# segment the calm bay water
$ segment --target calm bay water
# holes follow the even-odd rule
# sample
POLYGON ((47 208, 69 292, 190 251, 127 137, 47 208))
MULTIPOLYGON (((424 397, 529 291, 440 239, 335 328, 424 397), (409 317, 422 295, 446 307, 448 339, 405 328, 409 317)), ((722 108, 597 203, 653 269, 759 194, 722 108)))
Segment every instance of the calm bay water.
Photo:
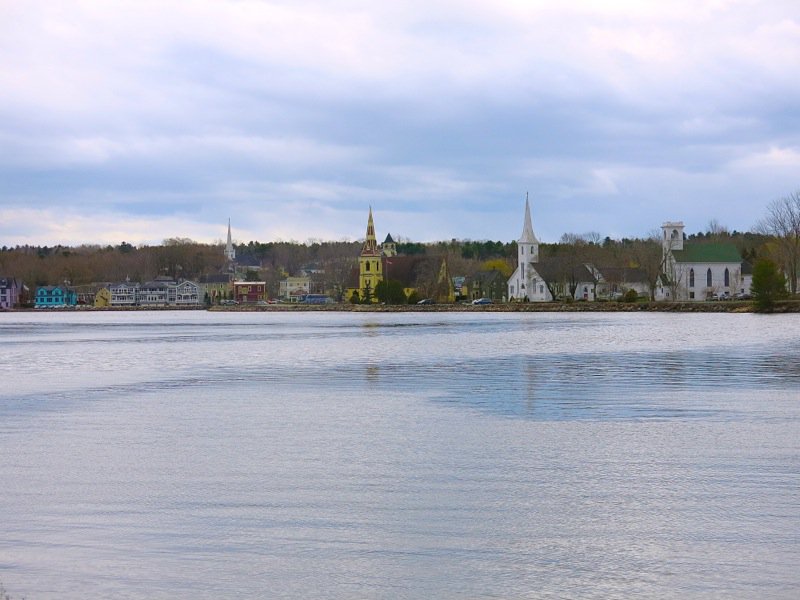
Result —
POLYGON ((60 598, 797 598, 800 584, 800 316, 629 314, 160 313, 0 313, 0 579, 11 594, 34 600, 60 598))

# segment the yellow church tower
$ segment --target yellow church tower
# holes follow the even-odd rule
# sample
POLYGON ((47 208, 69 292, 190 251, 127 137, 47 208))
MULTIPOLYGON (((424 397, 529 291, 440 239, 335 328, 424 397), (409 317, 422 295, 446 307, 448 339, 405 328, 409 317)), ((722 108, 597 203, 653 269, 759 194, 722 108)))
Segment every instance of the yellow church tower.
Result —
POLYGON ((378 302, 375 294, 376 287, 383 279, 382 254, 377 242, 374 225, 372 211, 370 206, 365 243, 359 257, 359 293, 362 299, 369 298, 374 302, 378 302))

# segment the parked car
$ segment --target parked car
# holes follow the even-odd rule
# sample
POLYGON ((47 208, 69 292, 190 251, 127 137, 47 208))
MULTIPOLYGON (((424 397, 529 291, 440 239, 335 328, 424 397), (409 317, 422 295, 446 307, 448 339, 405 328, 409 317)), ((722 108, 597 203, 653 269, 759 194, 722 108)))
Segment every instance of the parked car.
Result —
POLYGON ((238 301, 230 299, 223 299, 225 300, 221 300, 220 304, 225 306, 232 305, 237 305, 238 301))
POLYGON ((434 303, 433 299, 429 298, 425 298, 425 299, 420 300, 416 303, 419 305, 430 305, 434 304, 434 303))
POLYGON ((752 295, 749 293, 744 292, 740 292, 735 295, 735 299, 740 300, 748 300, 752 299, 752 295))
POLYGON ((728 294, 727 292, 718 292, 720 293, 715 293, 711 298, 712 300, 719 301, 723 301, 728 300, 731 298, 728 294))
POLYGON ((482 298, 476 299, 472 301, 472 305, 488 305, 493 303, 493 301, 489 298, 484 298, 486 297, 482 298))

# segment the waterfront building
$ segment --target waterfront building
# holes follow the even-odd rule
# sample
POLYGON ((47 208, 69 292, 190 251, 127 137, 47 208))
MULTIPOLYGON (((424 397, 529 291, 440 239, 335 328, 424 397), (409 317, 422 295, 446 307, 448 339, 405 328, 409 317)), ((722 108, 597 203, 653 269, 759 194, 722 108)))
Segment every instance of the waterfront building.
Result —
POLYGON ((139 284, 126 281, 110 285, 109 290, 111 298, 110 303, 111 306, 130 307, 137 305, 139 293, 139 284))
POLYGON ((19 306, 24 287, 20 279, 10 277, 0 277, 0 309, 10 309, 19 306))
POLYGON ((234 300, 240 304, 253 304, 267 301, 266 281, 237 281, 233 283, 234 300))
POLYGON ((424 255, 404 256, 398 254, 396 244, 389 233, 381 246, 377 242, 373 214, 370 206, 365 241, 358 259, 358 269, 354 272, 344 298, 349 301, 356 298, 360 301, 368 299, 372 302, 379 302, 374 290, 384 280, 400 282, 406 297, 412 298, 418 295, 431 298, 443 303, 455 301, 455 290, 448 266, 445 258, 424 255))
POLYGON ((370 207, 365 241, 359 256, 359 283, 358 285, 359 295, 362 300, 367 298, 374 302, 378 301, 375 295, 375 290, 377 286, 383 279, 383 265, 382 254, 376 239, 373 216, 371 207, 370 207))
POLYGON ((466 298, 472 300, 483 298, 488 298, 496 302, 504 301, 506 297, 507 287, 507 279, 501 272, 496 269, 480 271, 474 275, 466 278, 465 284, 467 288, 466 298))
POLYGON ((619 299, 632 288, 638 296, 650 298, 651 285, 644 270, 639 268, 629 267, 598 267, 591 265, 589 267, 596 281, 596 298, 601 299, 619 299))
POLYGON ((713 298, 732 298, 739 294, 749 294, 752 277, 750 265, 743 261, 739 252, 734 244, 726 242, 709 242, 705 243, 687 242, 684 235, 684 223, 680 222, 666 222, 662 224, 662 260, 665 272, 659 281, 656 296, 658 300, 701 301, 713 298))
POLYGON ((95 292, 93 302, 93 306, 97 308, 107 308, 112 306, 112 297, 111 292, 108 286, 102 286, 95 292))
POLYGON ((289 277, 279 282, 279 295, 283 300, 292 301, 298 301, 308 295, 311 291, 311 278, 304 276, 298 277, 289 277))
POLYGON ((174 303, 177 306, 195 306, 200 304, 200 289, 198 284, 192 281, 187 280, 183 280, 174 285, 175 292, 174 303))
POLYGON ((222 299, 226 299, 232 296, 232 276, 229 274, 213 274, 200 277, 198 294, 201 301, 205 302, 207 297, 209 304, 218 304, 222 299))
POLYGON ((507 282, 507 291, 509 300, 541 302, 567 297, 590 301, 595 300, 595 288, 596 280, 590 268, 586 265, 563 256, 558 256, 541 259, 539 255, 539 242, 533 231, 529 199, 526 195, 525 211, 522 234, 517 241, 518 253, 517 267, 507 282))
POLYGON ((74 289, 66 286, 41 286, 36 288, 35 297, 35 308, 63 308, 77 305, 77 295, 74 289))

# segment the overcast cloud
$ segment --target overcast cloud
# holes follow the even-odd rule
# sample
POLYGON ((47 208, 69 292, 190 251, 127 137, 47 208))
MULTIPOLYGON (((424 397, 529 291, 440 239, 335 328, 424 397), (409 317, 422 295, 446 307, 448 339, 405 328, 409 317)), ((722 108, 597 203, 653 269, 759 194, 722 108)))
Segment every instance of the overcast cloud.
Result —
POLYGON ((751 228, 771 200, 800 189, 800 9, 798 1, 615 1, 569 3, 491 0, 368 2, 158 0, 0 2, 0 244, 158 243, 171 236, 209 242, 222 239, 230 216, 237 241, 362 238, 369 204, 373 207, 378 232, 423 241, 457 238, 509 240, 519 237, 526 191, 531 195, 535 229, 542 241, 556 241, 562 233, 594 231, 614 237, 644 235, 665 220, 684 220, 688 231, 704 230, 710 218, 739 231, 751 228))

